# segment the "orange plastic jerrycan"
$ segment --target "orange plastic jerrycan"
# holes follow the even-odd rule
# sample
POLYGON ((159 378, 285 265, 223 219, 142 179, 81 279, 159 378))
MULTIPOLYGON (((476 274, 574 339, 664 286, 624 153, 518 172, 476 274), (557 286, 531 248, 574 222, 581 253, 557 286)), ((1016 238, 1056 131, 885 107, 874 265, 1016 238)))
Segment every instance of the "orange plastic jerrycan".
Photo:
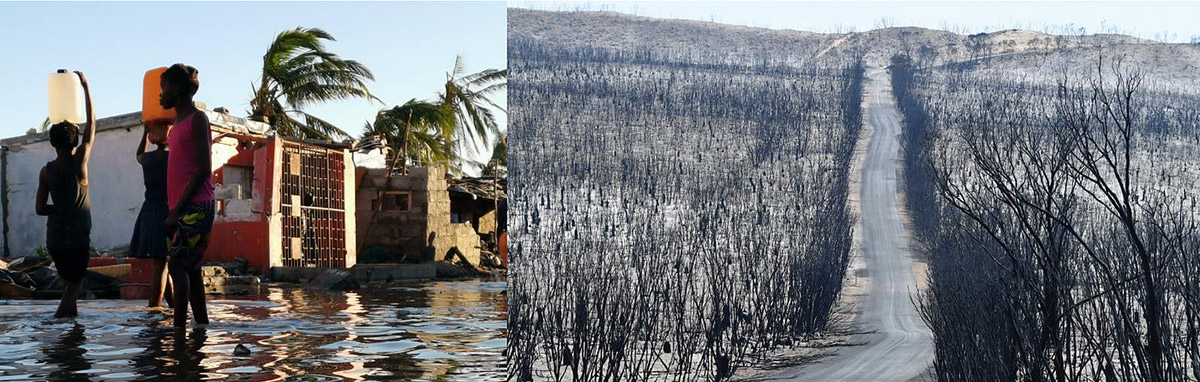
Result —
POLYGON ((165 67, 159 67, 147 71, 144 78, 143 89, 143 103, 142 116, 143 124, 148 124, 152 122, 173 122, 176 115, 175 109, 168 110, 163 108, 159 102, 159 97, 161 89, 160 84, 160 76, 168 69, 165 67))

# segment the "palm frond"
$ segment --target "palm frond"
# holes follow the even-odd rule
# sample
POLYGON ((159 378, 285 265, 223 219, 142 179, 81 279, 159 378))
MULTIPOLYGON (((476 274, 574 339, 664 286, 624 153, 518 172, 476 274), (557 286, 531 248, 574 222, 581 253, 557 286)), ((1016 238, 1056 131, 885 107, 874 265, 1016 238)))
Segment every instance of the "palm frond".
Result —
POLYGON ((504 133, 497 136, 497 141, 493 148, 492 154, 489 162, 495 163, 498 166, 507 167, 507 137, 504 133))
POLYGON ((474 94, 481 97, 491 95, 507 89, 507 82, 502 82, 486 86, 481 89, 473 91, 473 95, 474 94))
POLYGON ((475 73, 465 74, 465 65, 461 56, 456 58, 455 67, 449 74, 443 90, 438 96, 442 103, 453 109, 455 117, 455 130, 452 139, 459 148, 465 150, 477 151, 488 143, 488 136, 499 134, 500 130, 495 114, 498 111, 506 114, 506 110, 488 97, 507 89, 507 69, 486 69, 475 73))
POLYGON ((459 81, 468 87, 484 86, 498 82, 503 85, 507 85, 507 69, 485 69, 485 70, 462 77, 463 78, 459 81))
POLYGON ((456 58, 454 66, 452 72, 448 74, 448 80, 452 80, 461 77, 461 75, 465 70, 465 63, 464 58, 459 54, 456 58))
POLYGON ((298 27, 278 33, 264 56, 261 83, 254 87, 250 113, 252 119, 268 122, 277 133, 288 136, 316 139, 328 139, 348 137, 347 133, 331 123, 303 111, 307 107, 316 103, 355 98, 364 98, 374 102, 380 101, 368 89, 367 82, 374 80, 374 75, 366 66, 354 60, 344 59, 326 49, 324 41, 336 41, 332 35, 319 28, 298 27))

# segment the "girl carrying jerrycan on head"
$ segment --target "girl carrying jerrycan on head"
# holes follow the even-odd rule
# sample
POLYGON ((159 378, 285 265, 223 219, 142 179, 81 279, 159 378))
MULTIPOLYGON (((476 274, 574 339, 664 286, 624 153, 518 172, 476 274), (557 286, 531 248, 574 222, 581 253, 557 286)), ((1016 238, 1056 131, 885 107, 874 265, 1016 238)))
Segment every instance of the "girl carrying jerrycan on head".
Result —
POLYGON ((175 109, 177 115, 168 137, 168 145, 171 149, 167 167, 167 198, 169 209, 165 222, 169 251, 169 267, 175 289, 174 322, 176 329, 183 329, 187 322, 187 308, 190 301, 197 325, 207 325, 208 319, 203 282, 200 270, 201 260, 207 247, 214 220, 215 206, 214 185, 211 176, 211 133, 207 115, 195 107, 193 97, 199 88, 198 71, 193 67, 176 63, 161 74, 159 103, 166 109, 175 109))
POLYGON ((160 102, 161 75, 167 68, 163 67, 147 71, 144 77, 142 117, 144 128, 144 133, 136 152, 136 159, 142 167, 145 187, 145 199, 136 222, 130 244, 131 256, 139 258, 148 258, 154 260, 154 269, 151 279, 148 306, 152 309, 158 309, 165 296, 169 305, 174 306, 174 295, 167 269, 168 253, 165 222, 168 212, 167 189, 167 169, 169 154, 167 150, 167 136, 170 125, 176 117, 174 110, 163 109, 160 102), (146 152, 147 142, 156 144, 156 150, 146 152))
POLYGON ((158 308, 165 297, 169 305, 174 306, 174 298, 167 270, 168 250, 166 243, 166 228, 164 224, 168 214, 167 187, 167 170, 169 153, 166 149, 167 143, 168 120, 144 121, 145 129, 136 153, 136 159, 142 167, 145 187, 145 199, 138 216, 130 244, 131 256, 139 258, 149 258, 154 260, 154 272, 151 277, 151 289, 149 293, 149 308, 158 308), (147 142, 156 144, 156 150, 146 152, 147 142))
POLYGON ((91 222, 88 174, 88 165, 95 132, 95 120, 88 82, 81 72, 73 72, 84 92, 87 118, 86 129, 81 134, 79 124, 70 120, 79 116, 61 118, 56 115, 62 108, 75 108, 74 99, 54 103, 55 89, 72 93, 76 91, 76 83, 64 69, 51 77, 51 121, 55 123, 49 128, 50 143, 57 153, 57 158, 46 164, 41 171, 36 194, 35 210, 38 215, 48 216, 46 232, 46 247, 64 284, 61 300, 54 318, 78 317, 77 301, 89 259, 91 222))

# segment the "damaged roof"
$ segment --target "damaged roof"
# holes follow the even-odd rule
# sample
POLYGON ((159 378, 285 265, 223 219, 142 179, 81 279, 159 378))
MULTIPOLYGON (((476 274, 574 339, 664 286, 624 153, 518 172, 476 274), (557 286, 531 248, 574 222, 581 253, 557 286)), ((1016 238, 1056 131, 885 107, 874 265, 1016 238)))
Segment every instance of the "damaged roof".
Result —
POLYGON ((469 177, 467 178, 450 178, 446 179, 448 186, 448 191, 472 195, 473 198, 491 200, 496 200, 496 194, 498 194, 499 200, 507 200, 506 188, 507 178, 500 178, 497 183, 493 178, 487 177, 473 178, 469 177))

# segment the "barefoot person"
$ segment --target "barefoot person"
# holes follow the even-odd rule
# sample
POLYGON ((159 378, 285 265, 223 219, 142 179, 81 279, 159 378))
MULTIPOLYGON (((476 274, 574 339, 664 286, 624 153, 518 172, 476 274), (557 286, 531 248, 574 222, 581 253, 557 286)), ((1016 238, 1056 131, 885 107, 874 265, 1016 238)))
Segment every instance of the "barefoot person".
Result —
POLYGON ((187 321, 187 306, 191 303, 194 321, 199 325, 207 324, 208 320, 203 282, 200 270, 201 261, 208 242, 214 219, 214 185, 211 178, 211 135, 208 117, 194 106, 193 97, 199 86, 198 71, 193 67, 175 63, 162 74, 160 84, 161 88, 160 103, 165 109, 176 109, 175 123, 168 136, 168 145, 172 152, 169 156, 167 174, 167 196, 169 210, 165 222, 169 251, 169 267, 175 290, 174 323, 177 329, 185 328, 187 321))
POLYGON ((166 120, 147 122, 135 157, 142 167, 145 189, 145 199, 136 221, 130 244, 131 256, 139 258, 148 258, 154 260, 154 272, 151 277, 148 307, 159 308, 164 296, 169 304, 174 306, 170 280, 167 270, 167 254, 165 221, 168 213, 167 188, 167 165, 169 152, 166 150, 168 125, 166 120), (156 144, 156 150, 146 152, 148 142, 156 144))
POLYGON ((60 303, 55 314, 55 318, 77 317, 78 313, 76 304, 89 259, 91 220, 88 186, 88 165, 95 129, 95 118, 88 83, 83 74, 77 71, 85 96, 87 120, 86 129, 80 138, 80 127, 73 123, 64 121, 52 125, 49 130, 50 143, 57 153, 56 159, 47 163, 41 171, 36 196, 35 210, 38 215, 48 216, 46 234, 46 246, 65 285, 60 303), (48 198, 53 201, 52 205, 47 204, 48 198))

